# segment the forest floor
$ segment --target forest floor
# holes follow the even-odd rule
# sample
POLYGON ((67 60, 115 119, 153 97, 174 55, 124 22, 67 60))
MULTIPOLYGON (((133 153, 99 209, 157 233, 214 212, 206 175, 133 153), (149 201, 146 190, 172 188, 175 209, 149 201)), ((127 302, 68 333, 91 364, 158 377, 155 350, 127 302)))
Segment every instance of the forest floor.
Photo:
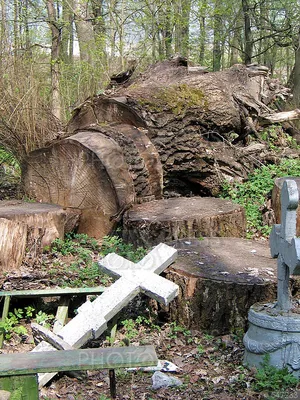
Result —
MULTIPOLYGON (((258 379, 256 369, 248 369, 243 366, 243 346, 242 342, 243 332, 218 337, 214 337, 199 331, 189 330, 177 325, 175 321, 161 322, 153 319, 146 312, 141 320, 130 319, 124 314, 120 316, 120 320, 127 318, 118 328, 114 346, 122 346, 126 341, 133 345, 153 344, 159 359, 174 363, 178 368, 177 372, 167 373, 180 379, 184 385, 178 387, 156 390, 152 389, 152 372, 117 370, 116 374, 117 380, 117 400, 139 400, 170 399, 174 400, 253 399, 300 399, 300 389, 280 389, 280 378, 268 375, 258 379)), ((48 252, 33 260, 27 259, 19 274, 2 276, 0 282, 1 290, 26 289, 39 289, 55 287, 63 282, 67 284, 79 278, 80 270, 69 267, 76 257, 59 255, 48 252)), ((110 400, 108 371, 89 371, 82 380, 62 374, 56 376, 40 393, 40 399, 87 400, 110 400)), ((12 332, 10 340, 5 340, 2 352, 26 352, 35 347, 29 321, 19 320, 27 328, 27 334, 22 335, 12 332)), ((34 308, 36 314, 40 309, 46 315, 55 314, 57 302, 52 298, 35 304, 31 299, 15 299, 11 307, 25 310, 28 305, 34 308)), ((106 332, 103 337, 88 343, 88 347, 110 347, 110 340, 105 336, 111 334, 106 332)), ((102 275, 95 284, 110 284, 102 275)), ((77 284, 88 285, 89 281, 81 277, 77 284)))

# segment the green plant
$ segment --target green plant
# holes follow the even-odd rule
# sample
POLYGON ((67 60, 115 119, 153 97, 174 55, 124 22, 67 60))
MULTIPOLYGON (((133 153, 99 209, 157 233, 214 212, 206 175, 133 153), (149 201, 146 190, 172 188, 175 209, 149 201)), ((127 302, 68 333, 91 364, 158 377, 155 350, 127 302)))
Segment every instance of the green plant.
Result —
POLYGON ((14 312, 10 312, 8 313, 8 317, 5 318, 5 320, 0 322, 0 329, 4 334, 5 339, 7 340, 11 339, 13 333, 15 333, 20 336, 28 334, 27 333, 27 329, 23 326, 19 324, 21 319, 22 319, 24 313, 22 309, 14 309, 14 312))
POLYGON ((139 332, 138 332, 136 323, 135 322, 133 319, 127 319, 120 322, 123 326, 125 331, 125 335, 128 340, 135 339, 133 338, 137 337, 139 332))
POLYGON ((300 176, 300 159, 284 159, 277 165, 275 164, 265 165, 260 168, 255 170, 252 174, 249 174, 247 181, 242 183, 235 182, 233 183, 225 182, 223 186, 221 197, 233 200, 232 201, 241 205, 245 208, 247 221, 247 235, 250 239, 257 232, 263 235, 269 235, 271 227, 263 225, 262 216, 262 211, 265 205, 267 199, 270 195, 274 185, 274 178, 288 176, 300 176))
POLYGON ((35 319, 36 323, 37 323, 41 325, 47 327, 51 325, 49 323, 54 319, 54 315, 45 313, 46 312, 40 311, 39 311, 36 315, 35 319))
POLYGON ((105 395, 101 394, 98 400, 110 400, 110 398, 105 395))
POLYGON ((122 239, 117 236, 105 236, 103 239, 100 254, 103 258, 104 256, 110 253, 116 253, 125 258, 133 262, 138 262, 147 254, 147 250, 139 246, 136 250, 132 244, 126 244, 122 239))
POLYGON ((26 306, 28 307, 24 307, 25 313, 25 317, 28 319, 32 318, 34 314, 35 310, 35 308, 31 306, 26 306))
POLYGON ((287 368, 278 369, 270 364, 270 355, 266 354, 262 361, 261 366, 256 373, 254 382, 252 384, 253 389, 256 391, 266 391, 270 392, 274 391, 287 389, 296 386, 299 382, 297 378, 289 372, 287 368))
POLYGON ((199 355, 203 354, 205 351, 203 345, 202 346, 201 344, 197 346, 197 350, 199 355))
POLYGON ((96 239, 91 238, 87 235, 83 234, 67 234, 65 240, 57 239, 53 242, 50 249, 44 249, 55 257, 59 254, 63 256, 76 256, 76 260, 70 261, 68 258, 67 263, 59 261, 53 261, 52 268, 47 271, 52 276, 55 283, 63 287, 66 286, 72 287, 95 286, 101 284, 105 285, 111 280, 108 276, 100 271, 98 264, 95 260, 95 258, 103 257, 108 254, 114 252, 132 261, 137 262, 146 255, 146 250, 142 248, 135 249, 131 244, 125 244, 122 239, 116 236, 108 236, 104 237, 101 247, 96 239), (63 279, 60 279, 58 273, 59 269, 63 274, 63 279))
POLYGON ((172 322, 170 325, 170 329, 169 336, 171 338, 177 338, 179 333, 181 333, 185 338, 188 344, 193 342, 191 331, 182 326, 178 325, 177 324, 176 322, 172 322))

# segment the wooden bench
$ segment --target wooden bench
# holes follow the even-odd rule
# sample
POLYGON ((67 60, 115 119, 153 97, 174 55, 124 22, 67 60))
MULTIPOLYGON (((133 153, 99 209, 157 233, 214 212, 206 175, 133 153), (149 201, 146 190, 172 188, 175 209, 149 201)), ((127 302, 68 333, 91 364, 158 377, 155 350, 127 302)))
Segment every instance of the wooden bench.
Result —
POLYGON ((0 354, 0 390, 4 390, 14 394, 19 400, 39 400, 38 383, 38 373, 87 370, 106 369, 110 369, 110 390, 112 399, 116 397, 116 384, 115 380, 114 369, 119 368, 125 368, 155 366, 159 363, 154 347, 150 345, 137 347, 117 347, 90 349, 67 350, 40 352, 0 354))
MULTIPOLYGON (((2 315, 2 322, 4 322, 7 316, 9 311, 10 301, 12 297, 26 298, 37 297, 60 297, 60 300, 55 319, 56 321, 54 328, 54 332, 58 332, 65 323, 68 313, 68 306, 70 297, 76 295, 85 295, 100 294, 104 292, 105 288, 106 287, 100 286, 96 287, 80 288, 58 288, 52 289, 30 290, 0 291, 0 297, 4 297, 4 303, 2 315)), ((3 345, 3 333, 0 332, 0 349, 3 345)))

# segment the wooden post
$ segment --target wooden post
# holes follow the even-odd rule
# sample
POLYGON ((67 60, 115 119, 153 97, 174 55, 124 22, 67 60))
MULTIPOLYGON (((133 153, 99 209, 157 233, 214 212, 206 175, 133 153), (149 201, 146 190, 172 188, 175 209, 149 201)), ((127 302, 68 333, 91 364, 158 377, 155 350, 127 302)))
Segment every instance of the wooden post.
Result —
MULTIPOLYGON (((2 314, 2 318, 1 322, 4 323, 8 315, 10 302, 10 296, 6 296, 4 301, 4 305, 2 314)), ((4 327, 1 327, 0 332, 0 348, 4 347, 3 346, 4 336, 4 327)))
POLYGON ((117 398, 116 397, 116 384, 115 371, 114 369, 110 369, 109 372, 110 389, 110 394, 113 399, 117 398))

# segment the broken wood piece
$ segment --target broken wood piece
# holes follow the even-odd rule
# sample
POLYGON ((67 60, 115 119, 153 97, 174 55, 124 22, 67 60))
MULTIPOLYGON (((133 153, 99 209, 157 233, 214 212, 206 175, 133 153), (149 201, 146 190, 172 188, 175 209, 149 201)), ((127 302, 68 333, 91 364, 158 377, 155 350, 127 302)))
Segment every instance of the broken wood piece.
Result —
POLYGON ((276 113, 263 114, 259 115, 258 119, 260 124, 264 126, 265 125, 269 125, 277 123, 283 123, 281 122, 296 120, 300 118, 300 109, 295 109, 295 110, 276 113))
POLYGON ((55 322, 53 328, 53 332, 55 333, 59 332, 66 323, 68 318, 68 310, 70 299, 68 296, 62 296, 59 301, 59 304, 55 318, 55 322))
POLYGON ((147 201, 162 197, 162 168, 157 150, 146 135, 147 131, 124 122, 117 125, 114 120, 114 125, 96 126, 80 130, 75 134, 49 147, 35 151, 29 154, 24 179, 25 193, 35 199, 58 204, 67 208, 75 208, 81 211, 78 229, 78 233, 84 233, 99 239, 111 232, 117 221, 118 217, 136 201, 147 201))
POLYGON ((40 325, 36 323, 31 323, 31 327, 32 331, 35 341, 41 342, 43 340, 52 345, 55 349, 60 350, 70 350, 74 349, 74 348, 54 333, 45 327, 40 325))

